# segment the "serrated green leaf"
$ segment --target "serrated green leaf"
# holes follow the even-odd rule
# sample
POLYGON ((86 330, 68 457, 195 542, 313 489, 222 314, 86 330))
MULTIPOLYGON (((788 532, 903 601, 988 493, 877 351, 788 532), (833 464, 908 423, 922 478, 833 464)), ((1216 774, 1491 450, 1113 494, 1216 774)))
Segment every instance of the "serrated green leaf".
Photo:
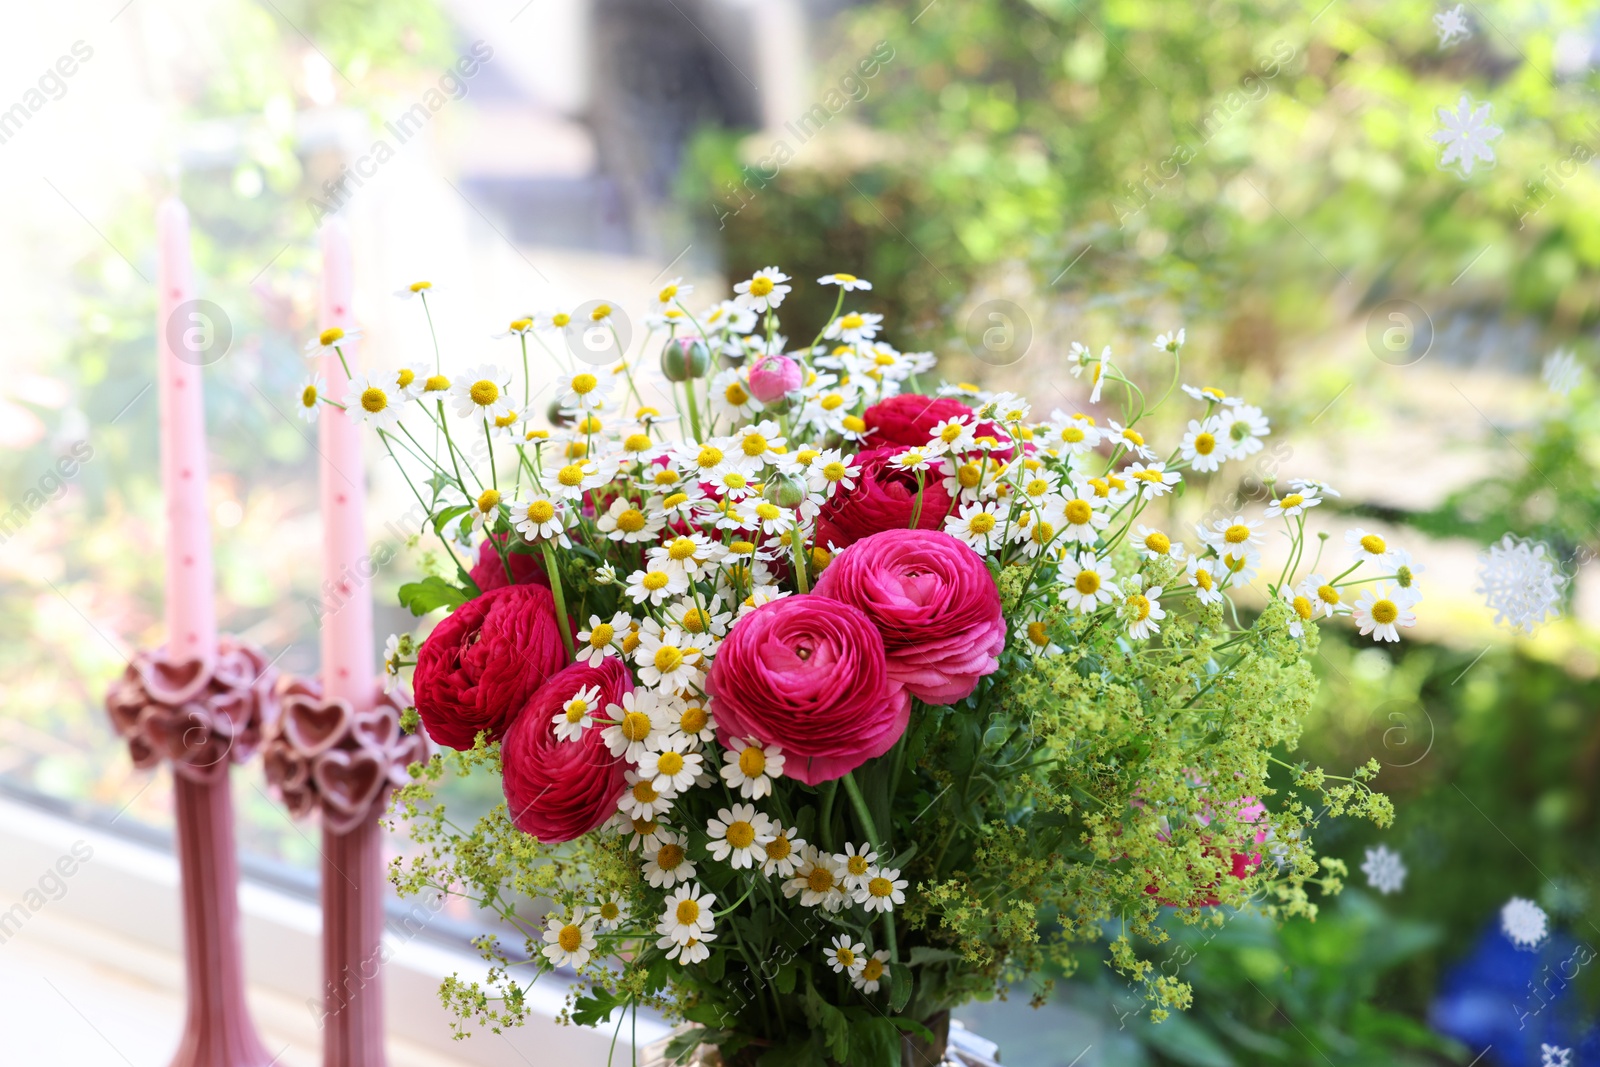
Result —
POLYGON ((909 955, 909 964, 913 966, 946 961, 963 959, 962 954, 956 951, 928 946, 918 946, 911 949, 909 955))
POLYGON ((399 603, 416 616, 421 616, 442 607, 455 608, 466 602, 469 598, 463 590, 436 576, 430 576, 420 582, 402 584, 398 592, 399 603))

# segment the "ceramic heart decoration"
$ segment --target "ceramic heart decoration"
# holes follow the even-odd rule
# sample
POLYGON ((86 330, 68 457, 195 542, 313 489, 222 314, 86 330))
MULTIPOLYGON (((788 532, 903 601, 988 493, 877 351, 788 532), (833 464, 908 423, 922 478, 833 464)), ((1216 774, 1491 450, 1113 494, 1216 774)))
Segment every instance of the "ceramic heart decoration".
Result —
POLYGON ((176 706, 197 696, 211 681, 210 664, 201 658, 169 659, 163 651, 136 657, 134 662, 144 686, 152 699, 160 703, 176 706))
POLYGON ((313 764, 312 777, 319 791, 324 804, 346 814, 356 815, 364 812, 385 784, 385 763, 371 753, 364 750, 350 752, 332 750, 323 753, 313 764))
POLYGON ((349 703, 340 699, 322 701, 306 696, 291 696, 285 700, 282 713, 281 730, 298 751, 307 756, 315 756, 330 749, 342 739, 352 714, 349 703))
POLYGON ((391 752, 401 737, 397 713, 386 706, 381 705, 371 711, 355 714, 352 724, 352 733, 362 746, 381 756, 391 752))

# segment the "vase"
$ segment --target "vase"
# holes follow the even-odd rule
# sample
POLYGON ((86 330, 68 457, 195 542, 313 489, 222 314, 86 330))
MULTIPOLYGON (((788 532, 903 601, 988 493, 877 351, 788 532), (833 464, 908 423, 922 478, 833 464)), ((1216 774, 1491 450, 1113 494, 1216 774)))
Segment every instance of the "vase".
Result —
MULTIPOLYGON (((925 1021, 934 1039, 929 1041, 907 1035, 902 1045, 902 1067, 1000 1067, 998 1045, 968 1030, 946 1010, 925 1021)), ((682 1026, 663 1038, 641 1049, 638 1061, 640 1067, 747 1067, 744 1063, 725 1063, 715 1047, 702 1045, 686 1060, 674 1066, 666 1057, 666 1049, 677 1035, 694 1027, 682 1026)), ((749 1063, 754 1064, 757 1056, 752 1055, 749 1063)))

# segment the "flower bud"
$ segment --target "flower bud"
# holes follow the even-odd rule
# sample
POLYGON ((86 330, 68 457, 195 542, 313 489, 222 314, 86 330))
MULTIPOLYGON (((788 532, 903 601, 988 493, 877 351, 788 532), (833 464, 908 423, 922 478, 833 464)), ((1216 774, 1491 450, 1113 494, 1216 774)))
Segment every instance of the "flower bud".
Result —
POLYGON ((754 398, 764 404, 770 404, 782 399, 800 388, 803 381, 803 370, 798 362, 786 355, 773 354, 760 357, 751 367, 749 374, 749 391, 754 398))
POLYGON ((682 382, 706 375, 710 365, 710 352, 703 340, 697 337, 670 337, 662 351, 659 363, 663 374, 671 382, 682 382))
POLYGON ((763 491, 764 498, 771 503, 787 509, 797 508, 807 497, 807 486, 803 480, 792 475, 777 474, 769 478, 763 491))
POLYGON ((547 409, 547 418, 552 426, 563 427, 570 425, 574 420, 574 415, 564 409, 561 401, 557 399, 552 401, 547 409))

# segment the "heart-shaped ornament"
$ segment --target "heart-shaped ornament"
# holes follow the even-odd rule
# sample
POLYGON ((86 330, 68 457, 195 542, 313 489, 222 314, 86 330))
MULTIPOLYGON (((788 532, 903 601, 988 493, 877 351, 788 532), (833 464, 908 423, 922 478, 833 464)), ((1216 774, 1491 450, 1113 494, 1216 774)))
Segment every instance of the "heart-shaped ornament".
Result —
POLYGON ((380 705, 370 711, 357 713, 352 721, 352 733, 362 746, 381 756, 385 756, 392 751, 400 737, 398 714, 386 705, 380 705))
POLYGON ((355 751, 331 750, 321 754, 313 764, 312 777, 325 805, 345 814, 353 816, 365 812, 385 784, 385 764, 376 756, 364 750, 355 751))
POLYGON ((286 698, 282 709, 281 730, 293 746, 303 755, 310 757, 323 753, 332 748, 343 738, 352 713, 348 702, 340 699, 325 701, 302 695, 286 698))
POLYGON ((164 650, 138 655, 134 661, 145 689, 156 702, 176 706, 194 698, 207 686, 211 678, 210 663, 200 658, 170 659, 164 650))

